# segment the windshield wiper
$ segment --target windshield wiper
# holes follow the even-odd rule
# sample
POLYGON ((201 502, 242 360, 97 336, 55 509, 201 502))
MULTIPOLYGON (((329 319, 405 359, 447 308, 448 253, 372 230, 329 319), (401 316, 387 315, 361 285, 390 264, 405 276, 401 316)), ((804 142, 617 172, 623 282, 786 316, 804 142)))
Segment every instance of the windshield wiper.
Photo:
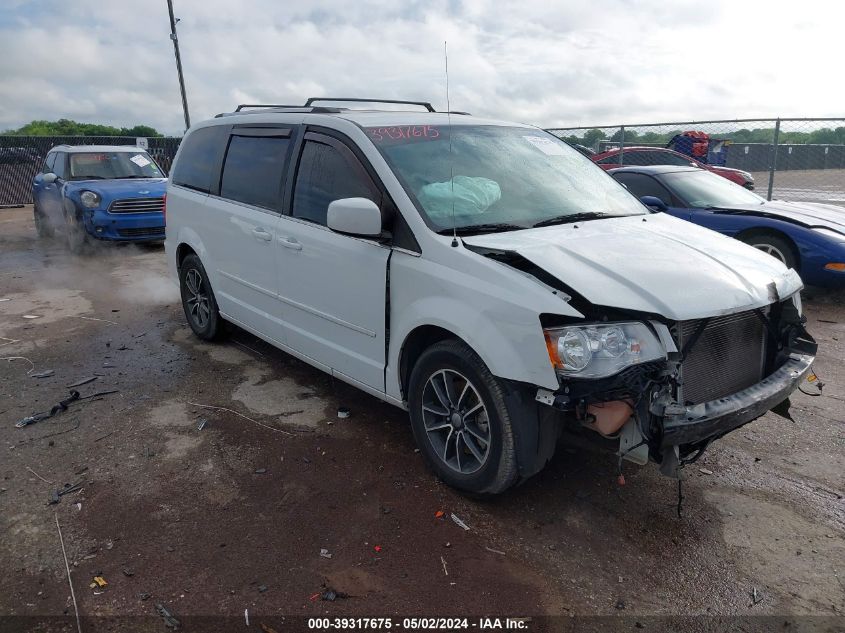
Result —
POLYGON ((477 233, 495 232, 499 232, 515 230, 522 230, 528 227, 524 226, 508 223, 488 223, 484 224, 471 225, 456 227, 455 229, 447 228, 439 230, 438 233, 444 235, 450 235, 453 233, 460 235, 465 235, 477 233))
POLYGON ((145 179, 152 178, 152 176, 137 175, 126 175, 124 176, 118 176, 114 178, 119 179, 134 179, 136 178, 141 179, 145 179))
POLYGON ((558 216, 535 223, 531 228, 536 228, 546 226, 596 219, 605 217, 609 217, 612 215, 604 212, 579 212, 581 213, 567 214, 558 216))

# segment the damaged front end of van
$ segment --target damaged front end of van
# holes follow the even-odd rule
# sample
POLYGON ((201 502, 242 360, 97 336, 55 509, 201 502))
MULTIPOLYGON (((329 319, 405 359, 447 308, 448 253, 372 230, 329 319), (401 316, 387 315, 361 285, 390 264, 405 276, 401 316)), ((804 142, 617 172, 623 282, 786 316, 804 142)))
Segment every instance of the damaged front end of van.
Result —
MULTIPOLYGON (((629 226, 608 231, 609 223, 594 222, 577 227, 558 227, 515 241, 499 234, 466 239, 469 248, 543 284, 582 316, 539 315, 550 361, 558 378, 558 389, 534 388, 535 400, 541 404, 541 424, 553 424, 559 431, 561 419, 618 441, 618 456, 637 463, 656 462, 664 474, 677 478, 679 466, 696 460, 710 443, 773 409, 786 414, 791 393, 810 375, 818 346, 805 328, 800 295, 802 285, 795 271, 784 269, 771 258, 759 257, 747 248, 722 237, 712 243, 719 253, 703 253, 673 235, 674 220, 652 215, 645 220, 618 219, 629 226), (674 257, 674 266, 655 265, 661 246, 666 260, 674 257), (598 253, 591 245, 600 241, 604 248, 598 253)), ((551 452, 540 450, 534 467, 539 470, 551 452)))

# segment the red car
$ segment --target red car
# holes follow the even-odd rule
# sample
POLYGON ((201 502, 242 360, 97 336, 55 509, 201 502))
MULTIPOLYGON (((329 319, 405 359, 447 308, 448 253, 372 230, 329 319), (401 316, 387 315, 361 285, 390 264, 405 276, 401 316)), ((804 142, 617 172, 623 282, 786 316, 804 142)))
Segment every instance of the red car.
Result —
POLYGON ((621 166, 619 160, 619 147, 589 157, 605 170, 613 169, 622 166, 648 166, 657 165, 692 166, 710 171, 750 190, 754 189, 755 180, 751 174, 742 170, 705 164, 691 157, 673 150, 665 148, 641 146, 624 147, 623 161, 621 166))

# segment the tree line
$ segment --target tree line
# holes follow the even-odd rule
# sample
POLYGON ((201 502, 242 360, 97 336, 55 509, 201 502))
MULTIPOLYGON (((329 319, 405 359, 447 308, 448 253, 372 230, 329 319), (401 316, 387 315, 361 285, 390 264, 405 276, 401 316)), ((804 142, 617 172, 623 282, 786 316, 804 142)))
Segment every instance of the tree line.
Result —
POLYGON ((67 119, 60 119, 56 121, 35 120, 17 129, 5 130, 1 135, 48 136, 114 136, 137 137, 162 137, 163 135, 154 128, 146 125, 136 125, 132 127, 121 127, 92 123, 82 123, 67 119))
MULTIPOLYGON (((822 128, 806 132, 796 131, 780 131, 778 144, 845 144, 845 125, 834 128, 822 128)), ((735 131, 710 133, 711 138, 729 140, 735 143, 771 143, 774 137, 774 127, 768 128, 740 129, 735 131)), ((686 131, 680 129, 663 132, 650 131, 642 133, 626 128, 624 136, 625 144, 653 144, 666 145, 675 135, 686 131)), ((574 134, 560 137, 568 142, 593 147, 600 141, 618 142, 623 139, 621 129, 608 136, 604 130, 597 128, 586 130, 579 136, 574 134)))

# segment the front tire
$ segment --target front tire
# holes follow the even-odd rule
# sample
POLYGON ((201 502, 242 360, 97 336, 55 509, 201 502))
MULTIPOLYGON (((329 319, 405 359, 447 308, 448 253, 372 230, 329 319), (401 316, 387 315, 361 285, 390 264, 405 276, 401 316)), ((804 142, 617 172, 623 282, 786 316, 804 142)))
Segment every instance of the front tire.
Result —
POLYGON ((65 207, 65 228, 67 243, 70 252, 76 255, 81 255, 88 254, 92 247, 91 239, 78 213, 71 203, 67 203, 65 207))
POLYGON ((436 343, 423 352, 413 369, 409 383, 409 405, 412 430, 418 447, 429 465, 442 480, 451 486, 473 494, 486 496, 502 492, 518 481, 518 469, 513 430, 510 415, 505 404, 505 392, 500 381, 494 377, 479 356, 462 341, 450 339, 436 343))
POLYGON ((204 340, 210 341, 219 338, 223 331, 223 321, 219 314, 218 307, 206 272, 198 256, 194 254, 189 254, 184 258, 179 269, 180 289, 183 307, 188 323, 195 335, 204 340))
POLYGON ((33 213, 36 232, 39 238, 46 239, 53 237, 53 229, 48 220, 37 206, 33 205, 33 213))
POLYGON ((798 259, 791 243, 786 239, 780 236, 769 233, 758 233, 743 237, 742 241, 774 257, 783 263, 789 268, 798 270, 798 259))

